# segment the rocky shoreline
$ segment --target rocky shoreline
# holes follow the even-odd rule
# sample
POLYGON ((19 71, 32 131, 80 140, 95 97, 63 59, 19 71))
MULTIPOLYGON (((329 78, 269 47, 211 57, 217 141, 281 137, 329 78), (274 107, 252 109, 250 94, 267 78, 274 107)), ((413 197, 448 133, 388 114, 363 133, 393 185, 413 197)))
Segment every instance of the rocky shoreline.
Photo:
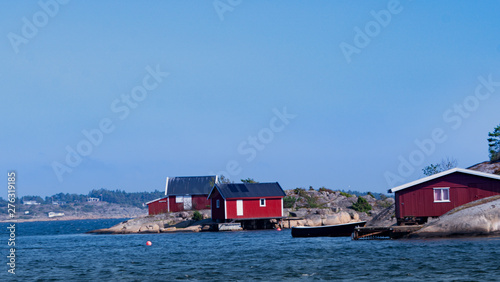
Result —
MULTIPOLYGON (((124 234, 147 233, 196 232, 204 231, 203 227, 210 224, 215 224, 210 217, 210 210, 200 210, 204 220, 192 220, 194 212, 190 211, 163 214, 151 216, 144 216, 131 219, 108 228, 91 231, 87 233, 100 234, 124 234)), ((302 209, 294 210, 285 208, 284 213, 290 215, 283 219, 281 228, 290 228, 296 226, 315 226, 332 225, 363 221, 368 221, 373 222, 374 217, 370 216, 365 213, 359 213, 353 210, 347 211, 338 211, 336 212, 331 209, 302 209)), ((268 224, 277 227, 278 222, 274 221, 268 224)), ((392 206, 383 211, 390 214, 392 206)), ((395 220, 385 220, 391 224, 395 223, 395 220)))
MULTIPOLYGON (((375 224, 389 226, 396 223, 394 216, 394 199, 388 198, 378 200, 369 195, 360 197, 364 199, 370 204, 371 210, 367 212, 358 212, 351 208, 358 200, 359 197, 342 192, 325 189, 323 191, 299 189, 285 191, 289 201, 293 201, 292 208, 284 208, 283 228, 290 228, 296 226, 314 226, 331 225, 362 221, 371 221, 376 218, 375 224), (386 214, 385 218, 376 217, 374 215, 386 214), (307 206, 315 206, 314 208, 307 206)), ((145 233, 192 232, 198 232, 202 231, 203 226, 212 223, 210 210, 200 210, 204 220, 198 221, 192 220, 194 211, 187 211, 155 215, 141 216, 125 221, 112 227, 88 232, 96 234, 122 234, 145 233)), ((278 222, 272 222, 268 225, 274 225, 278 222)))
POLYGON ((491 236, 500 236, 500 196, 495 196, 482 199, 463 205, 452 210, 438 218, 424 225, 423 228, 409 235, 409 238, 437 238, 491 236))
MULTIPOLYGON (((500 196, 493 196, 458 207, 442 216, 427 223, 419 230, 405 237, 418 239, 433 238, 492 236, 500 236, 500 196)), ((205 225, 212 223, 210 216, 210 210, 201 210, 203 220, 196 221, 192 220, 193 212, 189 211, 140 217, 122 222, 110 228, 95 230, 88 233, 101 234, 119 234, 152 233, 191 232, 200 232, 205 225)), ((352 210, 340 211, 330 208, 316 209, 284 209, 288 217, 283 219, 283 228, 290 228, 296 226, 316 226, 331 225, 361 221, 368 221, 367 226, 391 226, 396 223, 393 217, 394 205, 382 210, 376 215, 361 213, 352 210)))

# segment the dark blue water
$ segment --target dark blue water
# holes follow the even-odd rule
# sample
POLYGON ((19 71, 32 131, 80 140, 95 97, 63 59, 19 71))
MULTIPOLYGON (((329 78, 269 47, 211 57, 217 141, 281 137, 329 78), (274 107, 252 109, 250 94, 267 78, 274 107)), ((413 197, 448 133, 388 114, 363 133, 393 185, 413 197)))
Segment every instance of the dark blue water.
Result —
MULTIPOLYGON (((87 235, 82 232, 115 224, 118 220, 91 220, 82 221, 18 223, 19 230, 16 236, 16 276, 7 274, 6 259, 3 254, 3 272, 0 277, 22 281, 47 280, 74 280, 78 281, 97 280, 127 281, 212 280, 329 280, 356 281, 360 280, 375 281, 500 281, 500 238, 419 240, 352 241, 348 238, 292 238, 289 231, 266 231, 120 235, 87 235), (145 246, 148 240, 153 242, 152 246, 145 246)), ((2 253, 7 255, 7 234, 2 230, 2 253)), ((7 224, 1 223, 0 227, 5 230, 7 224)))

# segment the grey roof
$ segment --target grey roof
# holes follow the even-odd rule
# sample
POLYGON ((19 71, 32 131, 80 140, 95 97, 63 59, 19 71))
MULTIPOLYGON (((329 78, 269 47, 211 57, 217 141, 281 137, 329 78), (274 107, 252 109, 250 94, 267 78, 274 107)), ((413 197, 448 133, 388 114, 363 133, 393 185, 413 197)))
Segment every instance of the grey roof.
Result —
POLYGON ((216 186, 221 194, 225 199, 232 198, 243 198, 266 197, 283 197, 287 195, 285 193, 279 184, 280 183, 275 182, 273 183, 254 183, 250 184, 246 183, 230 184, 217 184, 216 186))
POLYGON ((216 181, 216 176, 198 176, 194 177, 171 177, 167 178, 166 193, 167 196, 176 195, 208 195, 214 185, 216 181))

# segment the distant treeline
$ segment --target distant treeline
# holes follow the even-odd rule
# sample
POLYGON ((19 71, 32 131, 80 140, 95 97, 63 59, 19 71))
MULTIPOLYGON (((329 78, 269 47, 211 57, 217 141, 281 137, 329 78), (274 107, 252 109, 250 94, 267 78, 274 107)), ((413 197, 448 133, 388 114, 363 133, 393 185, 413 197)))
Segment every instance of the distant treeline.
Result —
POLYGON ((105 202, 138 207, 142 207, 144 202, 145 203, 164 196, 164 191, 160 191, 156 190, 152 192, 133 192, 131 193, 120 190, 109 190, 103 188, 99 189, 94 189, 86 195, 80 194, 59 193, 54 195, 43 198, 39 196, 25 196, 20 199, 21 203, 28 201, 35 201, 41 204, 51 204, 55 202, 62 204, 76 203, 87 202, 87 198, 97 198, 105 202))

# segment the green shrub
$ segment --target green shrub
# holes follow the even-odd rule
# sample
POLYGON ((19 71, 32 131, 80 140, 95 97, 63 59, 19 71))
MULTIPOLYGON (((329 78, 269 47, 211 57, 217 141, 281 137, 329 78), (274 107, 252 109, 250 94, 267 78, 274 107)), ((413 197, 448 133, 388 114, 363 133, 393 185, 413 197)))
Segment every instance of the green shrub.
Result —
POLYGON ((192 219, 196 221, 198 221, 203 220, 203 216, 199 211, 195 211, 193 214, 193 215, 192 219))
POLYGON ((348 193, 341 191, 340 190, 340 194, 343 196, 348 197, 346 198, 352 197, 352 195, 348 193))
POLYGON ((326 208, 325 205, 326 204, 319 204, 318 201, 319 198, 315 196, 305 195, 303 198, 305 201, 303 208, 326 208))
POLYGON ((359 196, 357 202, 352 205, 352 207, 355 211, 362 212, 367 212, 371 210, 372 208, 372 207, 368 202, 367 200, 359 196))
POLYGON ((292 208, 295 203, 297 200, 297 198, 291 196, 287 196, 283 198, 283 204, 284 208, 292 208))
POLYGON ((321 192, 335 193, 334 192, 334 191, 330 189, 324 187, 320 187, 319 190, 321 192))
POLYGON ((294 191, 294 193, 300 196, 301 197, 307 197, 308 195, 305 189, 303 188, 295 188, 294 191))
POLYGON ((391 206, 393 204, 389 201, 383 200, 385 201, 377 201, 378 205, 383 208, 387 208, 391 206))

